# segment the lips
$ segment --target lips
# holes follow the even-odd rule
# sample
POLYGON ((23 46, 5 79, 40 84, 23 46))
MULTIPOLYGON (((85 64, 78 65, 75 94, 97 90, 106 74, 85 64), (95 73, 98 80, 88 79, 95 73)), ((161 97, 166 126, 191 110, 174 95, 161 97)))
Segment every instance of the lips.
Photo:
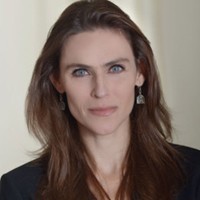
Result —
POLYGON ((104 117, 109 116, 117 110, 117 107, 116 106, 112 106, 110 107, 104 107, 90 108, 89 111, 91 114, 98 116, 106 116, 104 117))

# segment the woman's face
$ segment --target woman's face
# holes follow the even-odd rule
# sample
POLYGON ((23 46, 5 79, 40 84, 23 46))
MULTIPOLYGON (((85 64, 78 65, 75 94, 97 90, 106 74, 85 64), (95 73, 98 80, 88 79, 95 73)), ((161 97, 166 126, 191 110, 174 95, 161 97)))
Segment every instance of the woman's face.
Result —
POLYGON ((143 75, 137 70, 132 50, 128 41, 120 31, 118 31, 107 29, 96 29, 96 30, 84 32, 71 36, 64 45, 61 56, 60 63, 60 73, 59 80, 53 82, 55 86, 60 93, 66 92, 68 105, 71 113, 77 121, 79 126, 80 132, 92 134, 109 134, 117 132, 129 131, 129 117, 134 105, 135 93, 135 86, 141 86, 144 81, 143 75))

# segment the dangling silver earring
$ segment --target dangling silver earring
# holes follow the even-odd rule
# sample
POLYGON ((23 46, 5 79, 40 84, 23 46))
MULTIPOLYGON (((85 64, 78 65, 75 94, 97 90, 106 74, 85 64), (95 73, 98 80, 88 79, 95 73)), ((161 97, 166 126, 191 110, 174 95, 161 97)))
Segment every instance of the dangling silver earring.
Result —
POLYGON ((139 87, 138 86, 139 94, 136 99, 136 103, 139 104, 145 104, 145 98, 142 94, 142 89, 143 88, 139 87))
POLYGON ((64 111, 66 107, 64 100, 63 102, 63 98, 62 94, 59 94, 59 104, 60 110, 64 111))

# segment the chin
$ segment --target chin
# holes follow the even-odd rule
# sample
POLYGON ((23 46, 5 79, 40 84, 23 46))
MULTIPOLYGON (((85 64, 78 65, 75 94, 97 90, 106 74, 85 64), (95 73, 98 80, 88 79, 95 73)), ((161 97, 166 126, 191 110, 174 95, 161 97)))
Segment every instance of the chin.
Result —
POLYGON ((94 129, 93 128, 93 132, 92 130, 93 134, 98 135, 102 135, 102 136, 106 135, 110 135, 115 133, 117 129, 116 127, 112 127, 108 126, 110 127, 101 127, 94 129))

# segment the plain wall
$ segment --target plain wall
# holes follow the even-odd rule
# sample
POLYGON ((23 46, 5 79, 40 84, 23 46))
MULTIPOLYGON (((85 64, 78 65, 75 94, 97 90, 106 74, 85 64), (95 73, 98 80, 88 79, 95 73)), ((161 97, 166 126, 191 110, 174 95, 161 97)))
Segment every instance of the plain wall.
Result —
MULTIPOLYGON (((199 134, 200 126, 200 99, 199 80, 200 68, 199 64, 200 50, 200 25, 199 21, 200 17, 200 0, 166 0, 134 0, 124 0, 126 1, 115 0, 114 2, 123 8, 141 28, 150 40, 157 59, 158 66, 161 73, 162 82, 166 99, 173 115, 173 122, 175 129, 175 142, 200 149, 200 138, 199 134)), ((40 147, 39 143, 30 136, 27 130, 24 115, 24 106, 27 90, 35 62, 45 41, 49 29, 66 6, 66 5, 74 1, 54 0, 16 0, 11 3, 6 0, 0 0, 0 42, 1 46, 0 51, 0 89, 1 93, 0 104, 0 175, 34 158, 31 152, 38 149, 40 147)))
POLYGON ((163 51, 162 61, 164 65, 165 91, 167 101, 171 109, 174 120, 175 133, 176 133, 175 141, 179 143, 184 144, 198 148, 200 148, 200 91, 199 87, 200 85, 199 81, 200 69, 200 60, 199 62, 200 54, 200 25, 199 21, 200 17, 200 0, 192 0, 190 1, 186 0, 166 1, 162 0, 160 15, 161 19, 161 31, 162 39, 161 43, 163 51))

